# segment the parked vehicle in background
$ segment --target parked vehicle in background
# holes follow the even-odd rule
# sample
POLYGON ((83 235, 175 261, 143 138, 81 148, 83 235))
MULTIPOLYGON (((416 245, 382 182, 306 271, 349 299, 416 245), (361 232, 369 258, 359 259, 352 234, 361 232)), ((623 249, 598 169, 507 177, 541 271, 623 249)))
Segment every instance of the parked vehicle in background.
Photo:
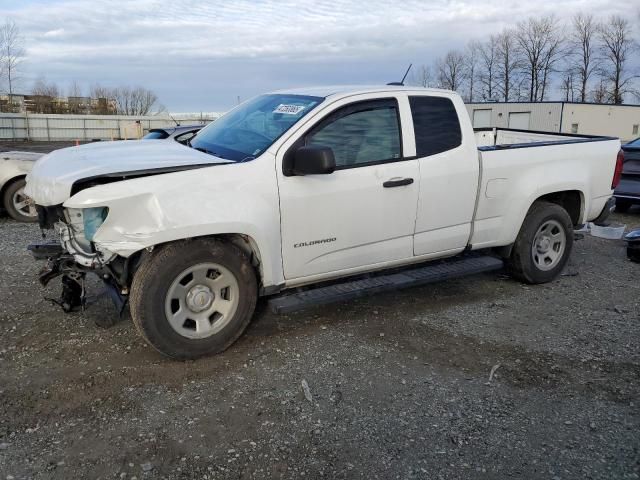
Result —
POLYGON ((171 139, 183 144, 187 144, 197 133, 200 130, 205 126, 203 125, 189 125, 183 126, 179 125, 177 126, 151 129, 146 135, 141 138, 144 140, 171 139))
POLYGON ((83 305, 84 275, 91 272, 103 279, 120 306, 128 299, 133 320, 144 338, 159 351, 174 358, 190 358, 226 350, 242 333, 252 317, 258 296, 269 296, 272 310, 282 312, 370 293, 500 268, 505 264, 516 279, 533 284, 548 282, 559 276, 572 251, 574 226, 608 216, 622 163, 618 138, 536 133, 505 129, 473 130, 462 99, 455 92, 399 86, 374 87, 328 87, 276 92, 251 99, 206 127, 186 146, 164 142, 120 142, 59 150, 40 160, 28 178, 28 192, 35 196, 42 229, 56 229, 60 242, 31 246, 37 258, 50 258, 40 277, 43 284, 63 274, 63 306, 83 305), (414 267, 439 258, 449 262, 414 267), (380 270, 396 269, 381 276, 380 270))
POLYGON ((640 204, 640 137, 623 145, 622 148, 624 156, 624 160, 621 181, 614 193, 616 200, 616 210, 622 212, 626 212, 635 204, 640 204))
POLYGON ((13 219, 23 222, 33 222, 37 221, 37 214, 34 202, 25 193, 25 177, 31 170, 36 160, 43 156, 43 153, 24 152, 16 151, 0 152, 0 192, 1 208, 7 212, 13 219))

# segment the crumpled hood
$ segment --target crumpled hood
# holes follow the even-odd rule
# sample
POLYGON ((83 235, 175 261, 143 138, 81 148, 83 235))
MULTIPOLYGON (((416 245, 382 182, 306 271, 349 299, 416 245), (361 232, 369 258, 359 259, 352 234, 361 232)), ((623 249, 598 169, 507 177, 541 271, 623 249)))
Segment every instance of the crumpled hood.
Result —
POLYGON ((165 173, 162 169, 176 168, 210 164, 230 163, 230 161, 201 152, 170 140, 141 140, 139 141, 125 141, 99 142, 57 150, 39 159, 27 177, 26 193, 39 205, 48 206, 62 204, 70 197, 73 184, 79 180, 112 174, 141 172, 148 171, 151 175, 155 169, 160 173, 165 173))

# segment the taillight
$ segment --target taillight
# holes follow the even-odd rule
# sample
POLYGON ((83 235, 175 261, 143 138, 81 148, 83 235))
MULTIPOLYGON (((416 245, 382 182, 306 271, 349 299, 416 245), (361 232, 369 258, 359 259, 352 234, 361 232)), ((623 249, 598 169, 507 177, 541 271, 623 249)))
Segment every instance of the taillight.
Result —
POLYGON ((618 152, 611 188, 616 189, 620 182, 623 168, 624 158, 624 154, 622 149, 618 152))

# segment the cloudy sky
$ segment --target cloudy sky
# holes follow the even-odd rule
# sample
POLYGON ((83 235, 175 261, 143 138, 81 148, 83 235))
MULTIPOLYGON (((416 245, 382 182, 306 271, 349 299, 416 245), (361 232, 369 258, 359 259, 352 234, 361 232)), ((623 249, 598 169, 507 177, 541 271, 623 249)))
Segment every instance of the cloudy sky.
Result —
POLYGON ((234 105, 239 97, 243 99, 272 89, 319 84, 348 83, 384 83, 399 79, 407 65, 429 63, 448 48, 463 46, 470 39, 480 39, 529 16, 553 13, 567 19, 580 10, 601 16, 637 12, 637 0, 579 0, 549 1, 478 0, 470 1, 440 0, 395 2, 388 0, 345 1, 303 0, 296 1, 204 0, 0 0, 0 18, 12 18, 24 33, 27 56, 22 67, 21 90, 27 92, 39 74, 65 88, 73 79, 86 86, 96 82, 109 86, 142 85, 154 90, 171 111, 219 111, 234 105))

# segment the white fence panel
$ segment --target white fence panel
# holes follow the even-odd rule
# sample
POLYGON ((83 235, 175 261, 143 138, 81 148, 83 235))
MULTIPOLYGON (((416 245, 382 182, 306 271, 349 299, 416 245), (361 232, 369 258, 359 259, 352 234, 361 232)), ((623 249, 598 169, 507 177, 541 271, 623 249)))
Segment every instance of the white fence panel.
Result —
MULTIPOLYGON (((128 139, 137 138, 147 133, 149 129, 167 127, 174 125, 174 121, 168 116, 160 116, 80 115, 45 114, 22 114, 0 113, 0 140, 70 141, 107 140, 127 138, 128 139)), ((205 124, 216 119, 220 114, 210 114, 206 116, 195 116, 191 118, 180 117, 180 123, 184 125, 191 124, 205 124)))

